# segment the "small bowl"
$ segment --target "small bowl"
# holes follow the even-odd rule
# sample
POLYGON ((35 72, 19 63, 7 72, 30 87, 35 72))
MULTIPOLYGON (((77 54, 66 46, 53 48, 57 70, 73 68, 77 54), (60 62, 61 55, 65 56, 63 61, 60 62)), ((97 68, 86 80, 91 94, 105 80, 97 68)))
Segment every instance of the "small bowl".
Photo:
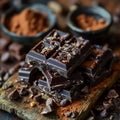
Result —
POLYGON ((71 32, 77 36, 81 36, 87 39, 91 39, 90 40, 98 38, 105 35, 108 31, 110 27, 112 24, 112 17, 110 13, 108 11, 101 7, 97 6, 85 6, 87 7, 82 7, 78 8, 75 10, 69 13, 67 17, 67 22, 69 29, 70 27, 71 32), (88 31, 81 29, 75 25, 75 18, 79 15, 81 14, 84 14, 92 16, 96 18, 97 19, 104 18, 106 22, 107 26, 102 29, 97 30, 93 31, 88 31))
POLYGON ((6 35, 14 41, 28 46, 32 46, 38 42, 43 37, 56 25, 56 18, 52 11, 47 6, 40 4, 35 4, 31 6, 22 5, 24 6, 22 6, 14 7, 10 9, 5 13, 2 15, 2 20, 1 27, 4 34, 5 32, 5 36, 6 35), (50 24, 48 30, 49 31, 43 32, 41 32, 37 34, 34 36, 26 36, 18 35, 14 33, 9 31, 6 27, 4 23, 4 20, 8 18, 10 15, 19 13, 24 9, 26 8, 29 8, 30 9, 39 11, 43 13, 47 14, 49 23, 50 24))

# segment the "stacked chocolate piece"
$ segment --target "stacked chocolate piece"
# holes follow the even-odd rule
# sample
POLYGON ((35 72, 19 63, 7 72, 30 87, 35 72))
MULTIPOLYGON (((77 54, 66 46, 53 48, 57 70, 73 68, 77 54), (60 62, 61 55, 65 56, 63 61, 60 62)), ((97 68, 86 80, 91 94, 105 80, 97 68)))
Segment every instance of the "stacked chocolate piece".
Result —
POLYGON ((112 64, 113 57, 111 49, 107 48, 107 46, 103 46, 95 45, 94 44, 92 52, 87 58, 81 65, 79 68, 83 75, 86 80, 87 83, 91 86, 103 79, 110 73, 112 64))
POLYGON ((89 85, 93 85, 102 79, 110 73, 112 61, 113 59, 112 52, 109 48, 96 45, 91 45, 89 41, 82 38, 79 38, 71 35, 67 33, 62 32, 58 30, 53 30, 26 55, 26 67, 21 68, 19 71, 19 81, 34 85, 38 90, 47 94, 53 97, 56 101, 60 101, 62 99, 67 99, 70 101, 79 97, 81 92, 81 90, 84 86, 89 85))

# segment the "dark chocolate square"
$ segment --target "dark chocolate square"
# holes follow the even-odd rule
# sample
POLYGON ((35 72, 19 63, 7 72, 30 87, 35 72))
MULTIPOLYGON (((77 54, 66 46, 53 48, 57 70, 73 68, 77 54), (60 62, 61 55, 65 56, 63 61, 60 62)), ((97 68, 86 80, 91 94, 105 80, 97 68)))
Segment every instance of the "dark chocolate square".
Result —
POLYGON ((46 61, 55 51, 58 47, 59 45, 57 43, 53 45, 54 44, 50 44, 43 42, 39 42, 26 56, 26 62, 29 63, 32 61, 36 62, 37 65, 41 65, 46 63, 46 61))

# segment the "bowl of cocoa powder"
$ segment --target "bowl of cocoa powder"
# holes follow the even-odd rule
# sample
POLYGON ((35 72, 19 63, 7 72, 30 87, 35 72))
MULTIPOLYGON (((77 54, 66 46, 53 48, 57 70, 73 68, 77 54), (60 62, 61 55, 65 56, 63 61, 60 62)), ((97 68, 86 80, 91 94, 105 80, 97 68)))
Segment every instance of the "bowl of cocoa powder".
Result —
POLYGON ((106 35, 106 32, 107 34, 110 27, 112 24, 112 17, 110 13, 105 9, 101 7, 97 6, 86 6, 84 7, 80 7, 73 11, 68 14, 67 20, 68 26, 73 34, 77 35, 78 36, 83 36, 85 38, 89 39, 93 39, 100 38, 102 36, 106 35))
POLYGON ((1 27, 4 33, 9 37, 16 42, 26 45, 30 45, 30 46, 35 44, 55 26, 56 22, 56 18, 52 11, 46 6, 39 4, 34 4, 36 5, 28 6, 24 6, 14 7, 10 9, 4 14, 3 14, 2 18, 2 22, 1 27))

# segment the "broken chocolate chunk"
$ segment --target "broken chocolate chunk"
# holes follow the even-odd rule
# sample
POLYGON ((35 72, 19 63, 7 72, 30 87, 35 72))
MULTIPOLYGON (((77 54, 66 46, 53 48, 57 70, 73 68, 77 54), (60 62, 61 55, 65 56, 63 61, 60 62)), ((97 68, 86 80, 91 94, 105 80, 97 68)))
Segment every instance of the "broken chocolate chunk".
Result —
POLYGON ((65 118, 66 117, 70 117, 72 113, 73 112, 67 111, 69 112, 64 113, 65 118))
POLYGON ((41 113, 42 114, 47 114, 53 112, 55 109, 56 104, 55 103, 52 98, 48 98, 46 101, 46 106, 41 113))
POLYGON ((31 98, 36 95, 38 94, 38 90, 36 88, 32 87, 29 89, 30 94, 30 98, 31 98))
POLYGON ((19 94, 22 96, 27 96, 29 93, 27 89, 23 87, 23 89, 22 87, 19 91, 19 94))
POLYGON ((36 102, 41 103, 43 99, 42 100, 42 96, 43 95, 39 94, 35 96, 34 96, 33 100, 36 102))
POLYGON ((77 86, 72 86, 74 87, 67 88, 60 91, 59 94, 63 97, 61 98, 69 99, 67 100, 72 101, 74 99, 78 99, 79 98, 80 90, 79 92, 79 87, 77 86))
POLYGON ((10 93, 9 92, 8 98, 12 100, 16 100, 20 98, 19 93, 16 89, 14 90, 10 93))
POLYGON ((69 86, 70 82, 70 80, 67 80, 67 79, 63 77, 58 74, 56 73, 58 72, 54 72, 47 70, 46 69, 45 73, 47 80, 46 79, 47 85, 51 91, 52 90, 64 88, 68 86, 69 86))
POLYGON ((75 110, 76 111, 72 111, 71 118, 76 118, 78 114, 79 113, 75 110))
POLYGON ((46 106, 48 106, 55 107, 55 103, 52 98, 48 98, 46 101, 46 106))
POLYGON ((47 106, 42 110, 41 114, 48 114, 52 112, 53 112, 53 111, 52 107, 48 105, 49 106, 47 106))
POLYGON ((70 101, 67 99, 63 99, 62 101, 61 99, 60 106, 64 107, 70 104, 70 101))

